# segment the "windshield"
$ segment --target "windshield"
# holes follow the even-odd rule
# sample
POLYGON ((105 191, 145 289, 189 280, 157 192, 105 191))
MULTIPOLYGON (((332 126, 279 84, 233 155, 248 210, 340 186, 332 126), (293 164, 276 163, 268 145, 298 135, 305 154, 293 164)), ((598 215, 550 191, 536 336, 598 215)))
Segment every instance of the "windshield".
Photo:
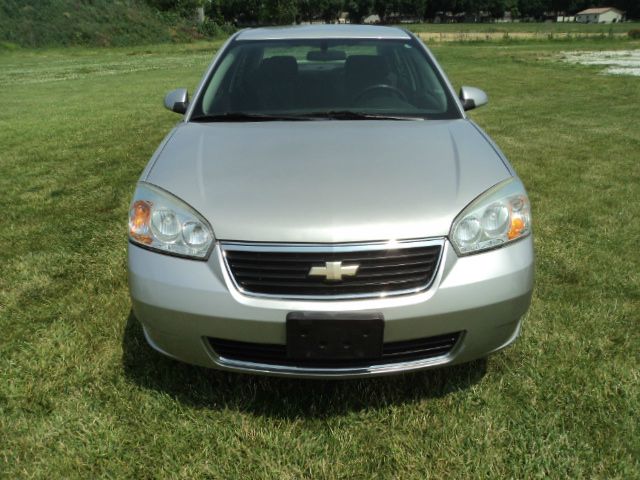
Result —
POLYGON ((366 119, 443 119, 460 118, 460 113, 442 78, 420 45, 414 40, 346 39, 302 40, 236 41, 225 51, 198 98, 191 117, 192 121, 248 121, 265 119, 328 118, 351 120, 366 119))

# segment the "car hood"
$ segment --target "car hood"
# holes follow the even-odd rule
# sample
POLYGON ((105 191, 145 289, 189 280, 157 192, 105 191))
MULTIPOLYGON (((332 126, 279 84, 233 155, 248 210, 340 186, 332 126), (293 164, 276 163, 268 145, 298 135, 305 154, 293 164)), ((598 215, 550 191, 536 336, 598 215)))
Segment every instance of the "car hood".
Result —
POLYGON ((321 121, 222 123, 183 123, 177 127, 143 179, 167 190, 191 205, 210 222, 218 239, 225 240, 275 242, 351 242, 434 237, 447 235, 453 220, 467 204, 484 191, 511 175, 494 149, 475 126, 468 120, 446 121, 321 121))

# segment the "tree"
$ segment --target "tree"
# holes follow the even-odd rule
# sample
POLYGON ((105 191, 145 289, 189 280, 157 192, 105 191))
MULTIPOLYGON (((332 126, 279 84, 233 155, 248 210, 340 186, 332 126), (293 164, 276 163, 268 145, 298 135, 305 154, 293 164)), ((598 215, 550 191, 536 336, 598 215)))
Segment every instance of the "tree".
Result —
POLYGON ((207 3, 205 3, 205 15, 210 19, 214 21, 215 23, 220 24, 224 23, 224 18, 222 14, 221 7, 221 0, 211 0, 207 3))
POLYGON ((551 10, 551 0, 518 0, 518 9, 522 15, 528 17, 532 17, 536 19, 540 19, 544 17, 544 13, 551 10))
POLYGON ((486 4, 486 9, 489 13, 492 18, 500 18, 504 17, 505 11, 507 11, 507 0, 488 0, 486 4))
POLYGON ((425 9, 425 18, 435 18, 438 12, 450 12, 454 14, 464 11, 463 0, 431 0, 427 2, 425 9))
MULTIPOLYGON (((640 14, 640 0, 204 0, 211 3, 207 8, 207 15, 218 23, 223 21, 244 24, 264 23, 269 24, 285 24, 302 21, 308 22, 320 19, 328 23, 334 23, 341 12, 347 10, 351 23, 360 23, 369 14, 376 13, 383 23, 394 22, 394 16, 419 19, 435 18, 440 12, 449 12, 453 14, 464 12, 470 15, 476 15, 487 12, 492 18, 500 18, 509 10, 514 18, 522 16, 540 19, 549 12, 562 12, 573 14, 582 9, 595 6, 613 6, 626 12, 627 18, 637 18, 640 14)), ((169 10, 188 13, 192 15, 195 8, 202 0, 146 0, 151 4, 162 10, 169 10)))
POLYGON ((334 23, 340 14, 343 10, 344 4, 343 0, 319 0, 317 1, 321 13, 320 14, 325 23, 334 23))
POLYGON ((349 15, 349 21, 352 23, 361 23, 365 16, 369 15, 371 13, 373 5, 373 0, 347 0, 345 4, 345 9, 349 15))
POLYGON ((319 16, 319 10, 318 3, 313 0, 298 0, 297 4, 298 16, 301 21, 310 22, 319 16))
POLYGON ((219 0, 219 9, 223 19, 227 22, 236 24, 257 24, 260 18, 261 6, 262 2, 259 0, 219 0))
POLYGON ((389 0, 375 0, 373 4, 373 12, 377 14, 380 17, 381 23, 386 23, 387 15, 389 13, 391 13, 391 7, 394 2, 389 0))
POLYGON ((193 17, 197 8, 204 6, 204 0, 147 0, 148 4, 162 11, 172 11, 186 17, 193 17))
POLYGON ((261 23, 272 24, 281 24, 279 25, 291 24, 295 22, 298 12, 298 6, 296 0, 263 0, 260 11, 260 17, 261 23))
POLYGON ((343 2, 342 0, 297 0, 298 15, 300 20, 310 22, 314 20, 321 19, 327 23, 333 23, 339 16, 342 10, 343 2))

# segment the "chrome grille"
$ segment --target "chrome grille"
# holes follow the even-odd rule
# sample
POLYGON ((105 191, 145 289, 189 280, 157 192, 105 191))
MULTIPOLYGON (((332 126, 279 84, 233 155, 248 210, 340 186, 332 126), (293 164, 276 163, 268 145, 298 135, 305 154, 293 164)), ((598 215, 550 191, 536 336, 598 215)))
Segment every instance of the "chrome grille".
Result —
POLYGON ((343 298, 394 295, 418 292, 427 289, 433 280, 438 266, 442 250, 442 240, 413 241, 356 245, 350 244, 328 245, 311 245, 253 244, 223 243, 222 246, 227 267, 238 289, 247 294, 285 298, 343 298), (308 275, 313 267, 323 267, 329 262, 340 262, 344 265, 359 265, 356 274, 343 277, 340 281, 332 281, 322 277, 308 275))
POLYGON ((384 343, 382 356, 378 359, 358 360, 292 360, 287 357, 286 345, 250 343, 214 338, 208 339, 213 350, 221 357, 230 360, 271 365, 306 367, 332 367, 345 368, 362 366, 385 365, 403 362, 417 361, 446 355, 453 349, 463 332, 454 332, 448 334, 397 342, 384 343))

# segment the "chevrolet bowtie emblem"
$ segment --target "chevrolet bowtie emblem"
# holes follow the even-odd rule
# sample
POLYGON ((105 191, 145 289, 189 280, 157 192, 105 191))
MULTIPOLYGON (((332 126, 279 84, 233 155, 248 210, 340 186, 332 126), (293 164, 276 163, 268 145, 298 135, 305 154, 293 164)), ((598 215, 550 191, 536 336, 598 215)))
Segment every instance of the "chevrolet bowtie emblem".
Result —
POLYGON ((310 270, 308 276, 323 276, 329 281, 341 281, 344 276, 355 276, 359 268, 359 265, 345 265, 343 266, 341 261, 334 262, 326 262, 324 266, 313 266, 310 270))

